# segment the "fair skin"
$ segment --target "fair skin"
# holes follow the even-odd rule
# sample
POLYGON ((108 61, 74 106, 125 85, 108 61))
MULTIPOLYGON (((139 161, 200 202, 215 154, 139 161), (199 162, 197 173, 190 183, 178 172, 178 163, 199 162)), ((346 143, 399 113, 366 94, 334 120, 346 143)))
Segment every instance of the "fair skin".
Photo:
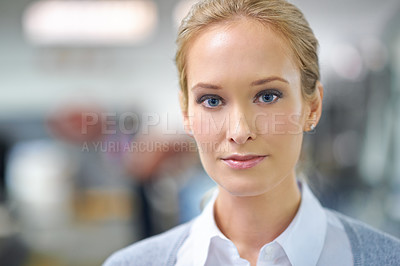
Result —
POLYGON ((241 18, 234 21, 213 25, 200 32, 190 43, 187 56, 188 108, 183 111, 185 126, 197 143, 202 163, 207 173, 219 186, 219 193, 214 208, 216 223, 222 233, 234 243, 241 257, 249 261, 251 265, 256 265, 260 249, 267 243, 272 241, 284 231, 293 219, 299 207, 301 196, 295 177, 295 166, 299 158, 303 137, 303 131, 308 131, 311 123, 317 124, 320 118, 323 89, 321 84, 317 82, 317 95, 313 101, 305 101, 302 96, 299 68, 296 64, 292 52, 283 39, 270 28, 250 19, 241 18))

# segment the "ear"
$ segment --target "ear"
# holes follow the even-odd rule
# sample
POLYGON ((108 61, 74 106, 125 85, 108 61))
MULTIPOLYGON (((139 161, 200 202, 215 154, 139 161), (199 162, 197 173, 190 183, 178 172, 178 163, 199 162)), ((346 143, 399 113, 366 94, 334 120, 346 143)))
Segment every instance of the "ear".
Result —
POLYGON ((322 106, 324 91, 323 85, 320 81, 316 81, 316 94, 313 100, 311 101, 310 106, 310 111, 307 120, 305 131, 312 131, 317 125, 318 124, 321 117, 322 111, 322 106))
POLYGON ((194 135, 193 134, 192 131, 192 127, 190 119, 188 113, 188 107, 187 107, 185 102, 185 98, 183 94, 182 90, 179 90, 179 99, 181 111, 183 119, 184 127, 185 132, 190 136, 194 135))

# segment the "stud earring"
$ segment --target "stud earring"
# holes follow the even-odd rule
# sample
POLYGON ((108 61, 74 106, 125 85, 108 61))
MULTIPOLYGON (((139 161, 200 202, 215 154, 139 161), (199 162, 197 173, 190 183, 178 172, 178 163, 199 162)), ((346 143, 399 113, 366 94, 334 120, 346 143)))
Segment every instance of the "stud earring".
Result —
POLYGON ((316 127, 315 124, 311 124, 310 127, 310 131, 313 131, 315 128, 316 127))

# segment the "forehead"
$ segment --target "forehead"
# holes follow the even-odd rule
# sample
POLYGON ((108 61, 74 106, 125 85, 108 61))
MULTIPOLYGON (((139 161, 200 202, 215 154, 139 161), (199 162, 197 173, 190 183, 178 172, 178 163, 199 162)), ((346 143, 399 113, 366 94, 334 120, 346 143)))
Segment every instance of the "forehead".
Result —
POLYGON ((207 81, 216 81, 221 78, 244 77, 251 79, 262 78, 267 75, 287 76, 284 78, 298 79, 299 70, 295 63, 293 53, 282 36, 276 32, 270 27, 252 19, 241 18, 236 20, 212 25, 204 29, 196 36, 191 41, 188 47, 187 58, 187 66, 188 84, 190 89, 191 83, 200 81, 196 79, 208 79, 207 81))

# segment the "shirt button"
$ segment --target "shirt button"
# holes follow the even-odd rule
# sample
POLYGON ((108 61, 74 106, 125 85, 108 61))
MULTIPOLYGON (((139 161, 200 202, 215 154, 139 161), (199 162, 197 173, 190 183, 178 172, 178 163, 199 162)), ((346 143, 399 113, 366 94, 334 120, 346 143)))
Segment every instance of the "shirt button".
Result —
POLYGON ((275 256, 275 252, 276 250, 274 246, 268 246, 266 247, 265 247, 263 256, 264 260, 273 260, 275 256))

